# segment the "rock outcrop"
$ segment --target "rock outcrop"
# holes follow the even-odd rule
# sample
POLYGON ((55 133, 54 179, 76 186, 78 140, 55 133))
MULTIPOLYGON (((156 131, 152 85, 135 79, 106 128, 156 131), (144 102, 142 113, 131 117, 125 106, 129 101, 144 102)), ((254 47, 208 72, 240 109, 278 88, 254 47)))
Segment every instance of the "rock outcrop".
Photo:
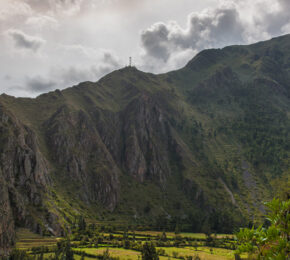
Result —
POLYGON ((34 223, 28 209, 29 206, 36 207, 41 206, 43 197, 49 184, 49 177, 46 162, 39 150, 37 140, 35 134, 27 127, 20 123, 18 119, 9 112, 0 104, 0 157, 0 213, 0 248, 6 251, 10 244, 14 243, 15 234, 14 225, 23 225, 33 227, 34 223))
POLYGON ((44 123, 47 139, 47 143, 52 155, 52 160, 63 169, 63 174, 67 174, 70 179, 81 184, 78 194, 81 200, 88 204, 94 202, 101 202, 107 208, 111 210, 115 208, 118 199, 119 179, 120 172, 107 148, 100 137, 91 118, 83 111, 73 112, 66 106, 62 106, 51 118, 44 123))

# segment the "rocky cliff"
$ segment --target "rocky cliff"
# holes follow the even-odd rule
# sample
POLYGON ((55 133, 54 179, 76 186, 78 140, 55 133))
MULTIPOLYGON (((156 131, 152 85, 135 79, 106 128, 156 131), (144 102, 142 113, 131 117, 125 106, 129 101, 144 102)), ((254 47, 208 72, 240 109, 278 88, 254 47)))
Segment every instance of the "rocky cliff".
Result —
POLYGON ((28 226, 36 231, 40 229, 35 221, 29 208, 32 207, 36 208, 41 206, 43 202, 43 197, 50 182, 48 174, 47 165, 46 161, 40 152, 35 134, 29 128, 25 126, 1 104, 0 105, 0 133, 1 131, 0 142, 1 146, 0 153, 1 160, 0 161, 0 202, 1 215, 0 222, 0 243, 1 247, 5 252, 10 245, 14 243, 15 233, 15 226, 28 226))

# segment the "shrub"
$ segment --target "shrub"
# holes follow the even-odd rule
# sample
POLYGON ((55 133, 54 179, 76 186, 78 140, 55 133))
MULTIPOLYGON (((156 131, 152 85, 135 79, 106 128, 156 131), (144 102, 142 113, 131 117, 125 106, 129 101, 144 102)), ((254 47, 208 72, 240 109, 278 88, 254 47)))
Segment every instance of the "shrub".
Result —
POLYGON ((244 228, 242 229, 236 234, 239 244, 235 254, 239 254, 243 252, 247 252, 251 254, 257 254, 258 258, 269 259, 278 259, 283 260, 289 259, 290 255, 290 245, 289 241, 290 225, 290 198, 286 201, 282 201, 278 199, 273 199, 272 201, 266 204, 270 211, 268 215, 268 219, 271 224, 268 228, 264 228, 261 224, 257 229, 251 228, 253 229, 244 228))

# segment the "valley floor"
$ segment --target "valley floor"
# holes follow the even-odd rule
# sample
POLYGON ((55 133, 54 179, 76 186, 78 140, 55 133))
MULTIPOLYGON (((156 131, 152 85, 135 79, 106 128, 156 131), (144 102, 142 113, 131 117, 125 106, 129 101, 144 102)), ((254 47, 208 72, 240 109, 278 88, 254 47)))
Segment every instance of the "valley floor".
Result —
MULTIPOLYGON (((233 235, 220 234, 214 235, 210 237, 200 233, 184 233, 176 234, 172 232, 142 231, 126 232, 117 231, 109 233, 104 232, 98 234, 99 243, 88 239, 83 237, 81 241, 70 240, 71 247, 74 254, 72 258, 77 260, 84 259, 118 259, 122 260, 129 259, 133 260, 142 259, 141 250, 143 244, 150 241, 156 245, 155 249, 158 255, 160 260, 169 259, 188 259, 219 260, 234 259, 234 249, 235 241, 233 235)), ((45 259, 54 259, 56 248, 60 245, 56 245, 64 238, 48 237, 44 237, 32 233, 26 229, 19 229, 17 233, 18 240, 16 245, 16 249, 25 251, 29 256, 38 258, 40 255, 45 259)), ((247 259, 243 255, 242 259, 247 259)))

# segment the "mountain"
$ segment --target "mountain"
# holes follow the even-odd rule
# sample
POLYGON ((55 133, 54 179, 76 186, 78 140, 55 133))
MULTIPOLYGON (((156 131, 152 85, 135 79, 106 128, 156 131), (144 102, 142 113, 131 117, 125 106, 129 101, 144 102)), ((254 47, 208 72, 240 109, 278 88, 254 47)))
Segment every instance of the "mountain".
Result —
POLYGON ((150 228, 173 229, 177 226, 183 230, 202 231, 210 229, 216 232, 232 232, 234 228, 258 221, 265 212, 262 202, 275 196, 277 185, 285 183, 290 174, 290 34, 248 46, 232 46, 221 49, 204 50, 197 55, 182 69, 159 75, 141 72, 134 67, 127 67, 110 73, 97 82, 85 82, 62 91, 58 90, 33 98, 15 98, 4 94, 0 96, 0 211, 0 247, 5 251, 15 242, 15 227, 26 227, 38 233, 60 235, 64 234, 79 215, 83 215, 90 221, 104 224, 142 226, 150 228))

